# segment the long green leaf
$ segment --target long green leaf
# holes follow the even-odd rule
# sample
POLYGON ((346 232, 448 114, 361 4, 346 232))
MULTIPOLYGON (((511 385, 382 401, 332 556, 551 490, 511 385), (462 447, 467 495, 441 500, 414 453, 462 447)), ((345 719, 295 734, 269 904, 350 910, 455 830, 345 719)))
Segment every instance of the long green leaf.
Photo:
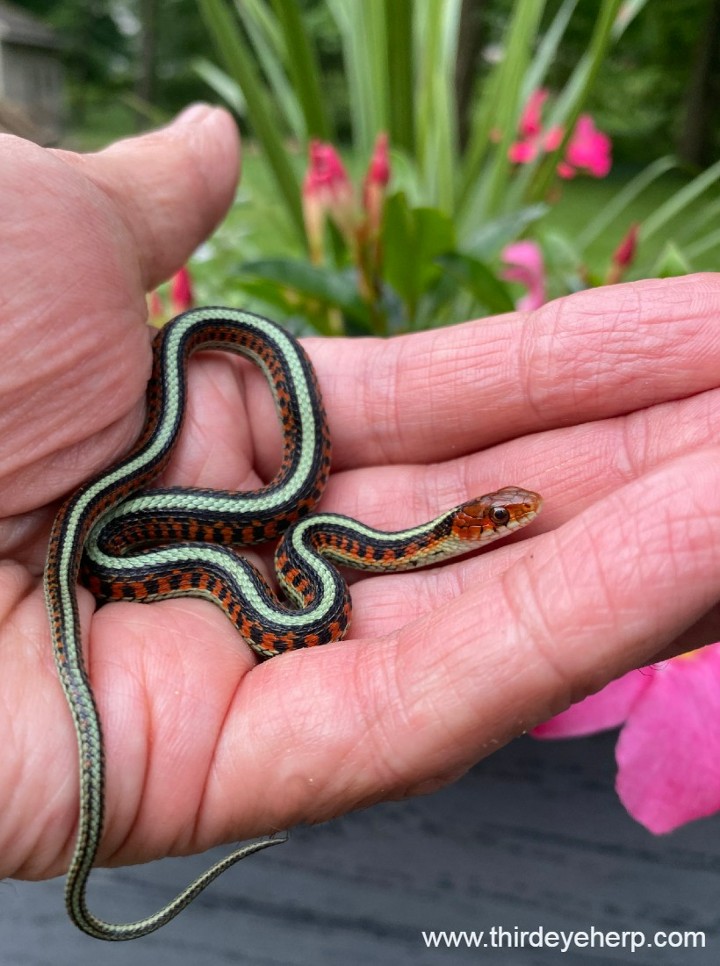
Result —
POLYGON ((579 0, 564 0, 544 34, 538 45, 537 50, 526 72, 523 83, 523 105, 532 92, 542 86, 548 70, 556 59, 559 47, 568 25, 577 6, 579 0))
POLYGON ((355 278, 349 274, 318 267, 297 259, 263 259, 257 261, 245 263, 239 268, 242 277, 273 283, 280 291, 297 293, 307 298, 316 300, 330 308, 338 308, 369 329, 369 317, 368 308, 359 295, 355 278))
POLYGON ((629 182, 613 197, 611 201, 605 204, 596 217, 592 219, 575 240, 579 251, 584 251, 616 218, 620 217, 630 205, 649 185, 675 166, 677 162, 672 157, 666 156, 653 162, 629 182))
POLYGON ((675 277, 689 274, 693 270, 684 251, 671 241, 665 242, 665 244, 652 269, 652 276, 659 278, 675 277))
POLYGON ((437 261, 450 276, 463 288, 470 292, 477 302, 492 313, 510 312, 515 307, 508 288, 492 271, 484 262, 466 255, 452 253, 438 257, 437 261))
POLYGON ((693 247, 702 240, 710 225, 710 231, 714 232, 720 215, 720 197, 695 209, 692 214, 688 213, 683 219, 679 236, 683 241, 684 247, 689 256, 692 256, 693 247))
POLYGON ((439 207, 448 214, 452 213, 455 193, 455 174, 457 150, 456 120, 457 114, 454 80, 461 2, 457 0, 430 0, 416 8, 420 54, 418 67, 416 132, 418 161, 425 188, 425 202, 439 207))
POLYGON ((388 64, 389 124, 390 143, 395 148, 411 154, 415 149, 414 98, 413 20, 414 9, 412 0, 385 0, 385 16, 388 64))
POLYGON ((331 139, 331 129, 327 114, 324 108, 325 100, 322 94, 318 67, 314 52, 297 4, 286 0, 273 0, 274 9, 283 32, 287 58, 287 66, 304 115, 307 135, 327 140, 331 139))
POLYGON ((437 262, 438 256, 451 252, 456 248, 452 220, 442 211, 429 207, 411 208, 402 192, 398 192, 388 198, 384 211, 383 238, 385 247, 384 264, 384 277, 404 302, 409 326, 414 326, 421 297, 440 277, 441 269, 437 262))
POLYGON ((288 129, 297 140, 302 142, 305 138, 306 132, 304 120, 297 94, 288 80, 283 64, 287 57, 282 31, 271 9, 261 0, 234 0, 237 14, 247 34, 250 48, 254 54, 271 92, 273 102, 283 118, 288 129))
POLYGON ((354 145, 357 151, 365 157, 370 154, 377 133, 388 129, 388 63, 389 59, 384 11, 384 0, 327 0, 328 7, 336 23, 341 37, 350 104, 350 115, 353 123, 354 145))
POLYGON ((697 239, 693 242, 683 246, 688 258, 695 259, 716 247, 720 248, 720 229, 717 229, 697 239))
POLYGON ((640 235, 641 239, 644 243, 655 234, 665 228, 668 222, 682 211, 693 201, 720 179, 720 161, 717 162, 678 191, 646 219, 641 226, 640 235))
POLYGON ((292 223, 300 239, 306 244, 298 180, 292 167, 276 124, 277 112, 273 110, 261 82, 255 62, 238 25, 232 16, 224 0, 199 0, 199 7, 222 60, 231 75, 241 87, 246 101, 248 118, 269 162, 279 191, 290 214, 292 223))
POLYGON ((523 79, 527 70, 544 7, 544 0, 516 0, 512 16, 504 40, 505 55, 483 97, 480 111, 469 142, 456 209, 464 225, 470 217, 476 221, 500 210, 503 205, 504 195, 511 168, 508 158, 508 150, 514 138, 522 106, 521 99, 523 79), (492 145, 490 169, 483 172, 483 165, 492 145), (493 131, 496 136, 493 143, 493 131))
POLYGON ((215 93, 219 95, 238 116, 243 117, 246 112, 246 105, 242 90, 235 80, 214 64, 205 58, 197 58, 192 61, 192 66, 195 71, 215 93))
POLYGON ((551 209, 545 202, 511 211, 507 214, 480 223, 469 232, 463 250, 483 261, 490 261, 496 258, 502 247, 520 237, 527 227, 539 221, 551 209))

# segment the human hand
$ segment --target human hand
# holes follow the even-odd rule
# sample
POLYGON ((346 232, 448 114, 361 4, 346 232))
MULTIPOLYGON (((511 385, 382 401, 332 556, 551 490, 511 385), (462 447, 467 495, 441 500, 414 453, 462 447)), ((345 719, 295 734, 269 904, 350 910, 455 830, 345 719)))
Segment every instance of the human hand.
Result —
MULTIPOLYGON (((90 670, 106 736, 109 781, 102 860, 113 865, 184 852, 305 821, 318 821, 368 802, 428 790, 453 778, 494 748, 624 671, 717 635, 720 504, 714 436, 720 351, 714 320, 720 280, 701 276, 592 290, 547 306, 532 316, 511 316, 390 340, 307 340, 325 397, 335 448, 334 472, 323 505, 388 529, 419 523, 463 499, 511 483, 539 490, 545 499, 544 515, 513 543, 430 572, 359 578, 353 585, 354 624, 347 642, 278 657, 260 666, 219 609, 197 600, 111 605, 95 614, 88 594, 80 594, 90 670)), ((39 578, 53 499, 120 454, 139 429, 149 356, 143 290, 179 266, 229 201, 234 174, 233 133, 217 113, 205 133, 159 133, 79 161, 60 156, 62 176, 43 175, 46 153, 30 148, 32 165, 60 208, 59 231, 42 210, 13 235, 20 263, 5 278, 16 346, 0 332, 6 354, 18 353, 0 388, 21 409, 17 420, 6 406, 1 500, 6 515, 0 589, 5 670, 0 684, 6 741, 2 787, 14 790, 2 812, 3 874, 35 878, 56 874, 68 865, 77 811, 77 764, 73 729, 54 670, 39 578), (214 132, 202 163, 217 166, 205 174, 191 146, 214 132), (37 289, 45 271, 56 281, 37 289)), ((225 354, 193 360, 186 430, 167 478, 178 484, 246 488, 272 476, 280 449, 270 397, 257 370, 225 354)))

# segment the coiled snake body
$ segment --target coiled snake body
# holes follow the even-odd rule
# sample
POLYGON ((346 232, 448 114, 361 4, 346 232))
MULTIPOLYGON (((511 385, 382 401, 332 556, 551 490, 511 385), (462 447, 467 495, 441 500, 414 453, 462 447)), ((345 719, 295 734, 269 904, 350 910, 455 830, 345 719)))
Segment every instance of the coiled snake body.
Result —
POLYGON ((88 934, 105 940, 127 940, 148 934, 172 919, 223 871, 247 855, 284 840, 277 837, 242 846, 209 869, 155 914, 133 923, 108 923, 90 913, 85 890, 102 835, 104 808, 104 751, 100 722, 83 655, 76 587, 80 574, 100 601, 128 599, 148 602, 178 596, 205 596, 221 606, 250 646, 265 659, 289 650, 341 640, 351 619, 348 587, 334 565, 379 571, 404 570, 433 563, 505 536, 530 522, 541 507, 538 495, 513 486, 467 502, 426 524, 396 533, 379 531, 337 514, 310 514, 319 501, 329 473, 331 448, 324 411, 312 366, 299 343, 274 322, 238 309, 195 309, 171 321, 155 339, 153 372, 148 389, 148 412, 143 432, 129 455, 79 489, 61 508, 52 527, 45 573, 45 592, 57 668, 73 719, 78 742, 80 803, 76 847, 67 877, 66 902, 71 919, 88 934), (184 488, 144 490, 167 464, 180 431, 185 406, 187 361, 194 350, 226 349, 248 357, 265 372, 283 429, 284 447, 281 469, 267 486, 247 493, 184 488), (284 534, 274 557, 278 579, 289 601, 280 600, 257 569, 233 549, 271 540, 284 534))

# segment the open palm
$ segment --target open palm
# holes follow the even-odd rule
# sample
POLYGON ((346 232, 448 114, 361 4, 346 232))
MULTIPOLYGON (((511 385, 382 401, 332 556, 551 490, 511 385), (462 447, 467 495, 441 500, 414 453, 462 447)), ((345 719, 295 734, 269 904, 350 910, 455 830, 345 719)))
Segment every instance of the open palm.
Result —
MULTIPOLYGON (((220 611, 202 600, 113 605, 98 611, 85 591, 79 596, 89 667, 104 726, 108 764, 107 813, 101 860, 112 865, 193 851, 304 821, 315 822, 372 801, 430 790, 462 773, 484 754, 632 667, 719 636, 716 605, 720 592, 720 473, 715 429, 720 417, 719 280, 710 275, 593 290, 549 305, 534 315, 509 316, 391 340, 306 340, 325 398, 334 444, 333 474, 322 505, 390 530, 418 523, 467 498, 510 483, 536 489, 546 498, 543 516, 510 545, 425 573, 364 577, 353 583, 354 619, 349 641, 260 663, 220 611)), ((53 664, 41 584, 47 534, 58 500, 129 447, 142 425, 144 388, 150 366, 150 335, 145 323, 145 292, 177 268, 220 218, 235 191, 236 143, 232 123, 223 112, 200 108, 170 128, 87 157, 45 151, 10 137, 1 139, 6 250, 2 265, 2 459, 0 463, 0 649, 0 726, 5 736, 0 787, 7 789, 0 820, 4 876, 46 877, 67 868, 77 814, 77 762, 73 729, 53 664)), ((244 489, 269 480, 278 464, 281 443, 269 393, 257 369, 224 353, 193 360, 184 435, 166 477, 175 484, 244 489)))

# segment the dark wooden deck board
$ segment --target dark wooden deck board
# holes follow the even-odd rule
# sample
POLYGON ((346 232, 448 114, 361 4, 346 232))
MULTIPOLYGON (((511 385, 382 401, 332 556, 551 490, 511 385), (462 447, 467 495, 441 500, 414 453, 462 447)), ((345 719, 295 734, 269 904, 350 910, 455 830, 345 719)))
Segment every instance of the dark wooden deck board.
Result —
MULTIPOLYGON (((698 823, 658 840, 628 819, 612 790, 614 735, 574 742, 538 743, 526 738, 497 753, 454 786, 428 798, 379 806, 318 828, 295 830, 289 843, 250 859, 222 878, 175 922, 151 937, 128 944, 100 944, 77 933, 64 918, 61 880, 45 883, 5 882, 0 889, 0 965, 14 966, 95 966, 106 963, 138 966, 248 964, 255 966, 310 966, 372 964, 498 963, 507 966, 632 964, 636 966, 703 966, 720 963, 720 817, 698 823), (423 929, 489 930, 493 925, 511 928, 646 930, 700 929, 708 932, 705 950, 577 950, 563 955, 554 949, 427 950, 420 935, 423 929)), ((91 897, 96 912, 112 917, 145 915, 208 864, 208 856, 94 874, 91 897)))

